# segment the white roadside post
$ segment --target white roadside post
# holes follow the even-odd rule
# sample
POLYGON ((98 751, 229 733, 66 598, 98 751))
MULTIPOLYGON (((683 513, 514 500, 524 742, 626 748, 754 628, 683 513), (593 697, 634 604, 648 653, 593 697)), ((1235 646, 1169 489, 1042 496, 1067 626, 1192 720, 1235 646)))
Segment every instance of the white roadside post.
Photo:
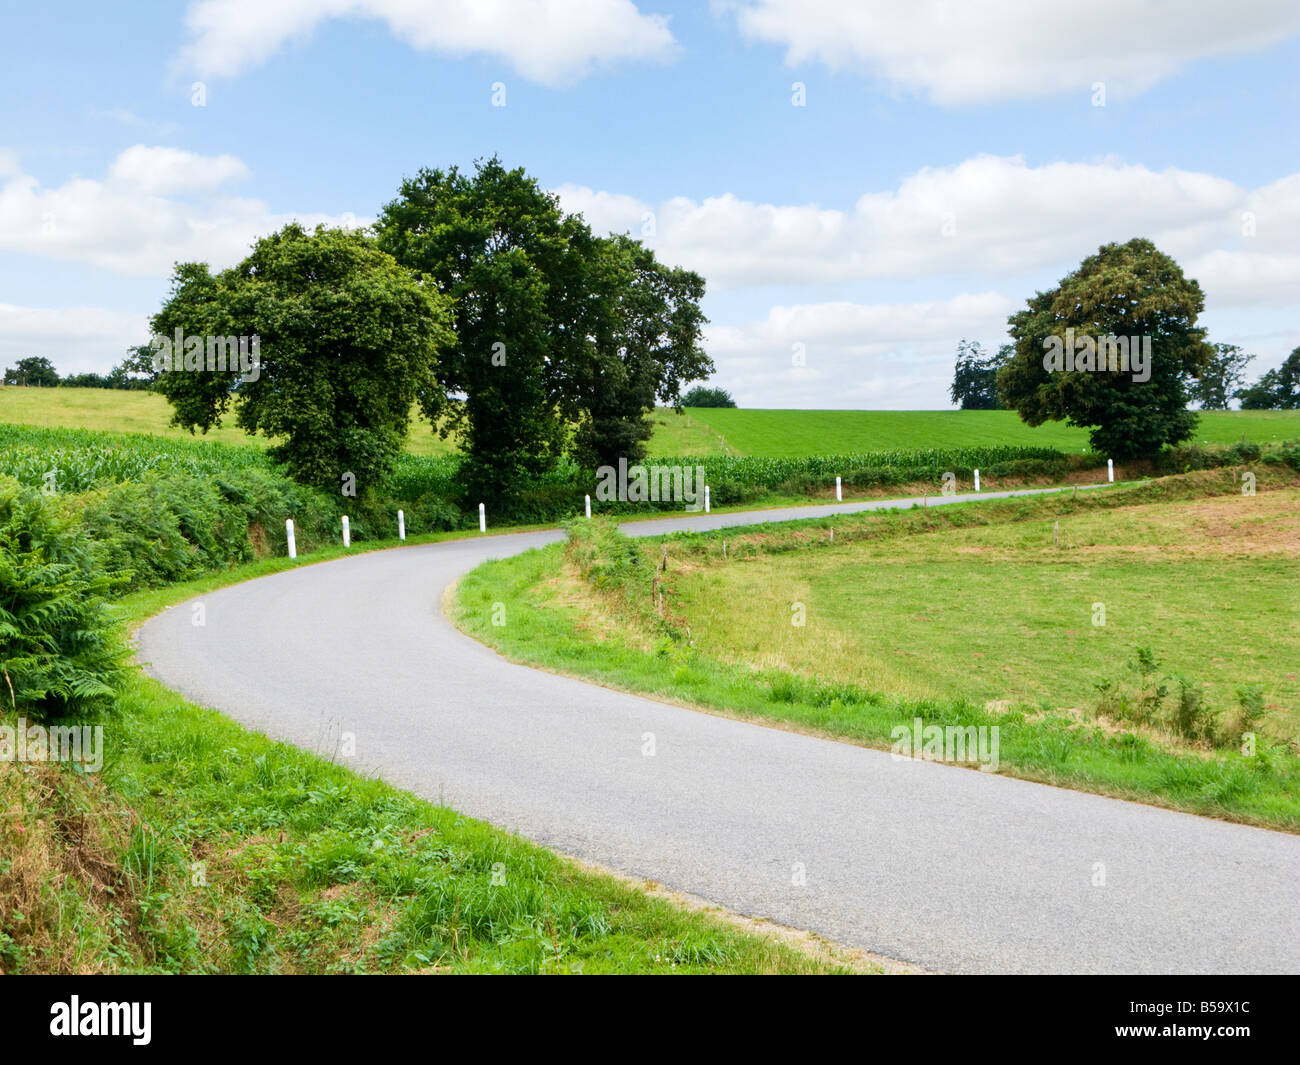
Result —
POLYGON ((406 537, 405 531, 404 512, 400 508, 397 514, 398 520, 399 539, 404 541, 406 537))
POLYGON ((980 491, 980 474, 978 469, 974 469, 974 488, 977 493, 980 491))
POLYGON ((585 496, 585 515, 587 519, 591 519, 591 498, 589 494, 585 496))
POLYGON ((841 476, 836 476, 836 497, 837 501, 842 501, 842 487, 841 476))
POLYGON ((286 519, 286 535, 288 551, 288 557, 291 559, 296 559, 296 542, 294 524, 292 519, 286 519))
POLYGON ((1113 459, 1108 459, 1108 483, 1114 483, 1114 474, 1113 459))
POLYGON ((707 484, 704 489, 704 510, 707 515, 710 511, 710 488, 707 484))
POLYGON ((479 526, 481 534, 486 532, 485 504, 481 503, 479 505, 479 526))
POLYGON ((344 515, 341 522, 342 530, 342 538, 344 547, 350 547, 350 529, 348 516, 344 515))

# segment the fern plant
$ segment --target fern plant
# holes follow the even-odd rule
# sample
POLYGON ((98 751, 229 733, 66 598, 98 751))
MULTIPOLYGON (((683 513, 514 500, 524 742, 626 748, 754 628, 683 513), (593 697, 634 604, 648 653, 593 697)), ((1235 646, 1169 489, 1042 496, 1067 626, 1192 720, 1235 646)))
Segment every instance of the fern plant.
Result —
POLYGON ((87 540, 50 500, 6 477, 0 477, 0 685, 0 699, 12 710, 43 718, 89 715, 109 707, 124 676, 126 649, 103 596, 123 578, 96 570, 87 540))

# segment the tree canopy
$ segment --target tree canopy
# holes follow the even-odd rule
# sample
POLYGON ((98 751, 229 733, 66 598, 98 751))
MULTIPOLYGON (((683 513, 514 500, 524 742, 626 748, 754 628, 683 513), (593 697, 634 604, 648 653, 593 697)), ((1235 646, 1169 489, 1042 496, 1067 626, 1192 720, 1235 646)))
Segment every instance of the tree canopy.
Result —
POLYGON ((6 369, 4 375, 4 384, 15 385, 30 387, 53 387, 59 385, 60 381, 57 371, 48 358, 41 356, 29 356, 18 360, 14 366, 6 369))
POLYGON ((959 404, 961 409, 978 409, 982 410, 1001 409, 1001 404, 997 391, 996 376, 999 366, 1010 357, 1010 345, 1004 345, 997 354, 986 354, 978 342, 970 342, 963 338, 958 345, 953 382, 949 392, 953 402, 959 404))
POLYGON ((1254 356, 1243 351, 1239 346, 1216 342, 1212 346, 1212 352, 1197 380, 1191 386, 1192 397, 1201 404, 1202 409, 1213 410, 1227 410, 1230 400, 1236 396, 1245 379, 1244 369, 1254 356))
POLYGON ((581 217, 564 214, 557 201, 521 169, 507 170, 496 158, 477 164, 472 175, 456 169, 423 171, 402 183, 398 197, 382 210, 377 226, 379 245, 412 270, 428 275, 454 301, 457 344, 441 351, 436 376, 440 384, 421 392, 422 407, 443 433, 458 432, 467 457, 461 478, 470 497, 491 503, 552 466, 567 446, 583 464, 601 464, 642 455, 655 398, 675 403, 681 382, 707 375, 713 366, 698 344, 704 319, 697 306, 705 285, 698 275, 661 266, 649 249, 628 237, 596 238, 581 217))
POLYGON ((1038 293, 1008 321, 1014 349, 996 377, 1000 396, 1030 426, 1057 419, 1089 429, 1092 447, 1120 459, 1143 455, 1191 437, 1197 416, 1188 409, 1188 381, 1204 372, 1212 352, 1196 322, 1205 302, 1198 282, 1185 277, 1177 263, 1143 238, 1104 245, 1050 291, 1038 293), (1126 368, 1118 359, 1115 338, 1125 338, 1125 346, 1133 348, 1126 368))
POLYGON ((738 405, 727 390, 716 387, 695 386, 691 389, 681 398, 680 406, 690 408, 734 408, 738 405))
POLYGON ((1280 367, 1266 372, 1255 384, 1236 393, 1241 400, 1242 409, 1300 409, 1300 347, 1296 347, 1280 367))
POLYGON ((361 232, 319 227, 311 234, 294 224, 258 241, 249 256, 238 265, 213 276, 205 264, 180 264, 176 269, 169 298, 150 323, 164 351, 178 335, 186 338, 185 351, 176 350, 154 385, 174 405, 173 424, 207 432, 233 403, 240 427, 279 439, 272 452, 300 482, 338 491, 347 473, 363 488, 378 484, 390 471, 405 440, 414 399, 436 390, 437 353, 453 341, 449 303, 430 283, 409 273, 361 232), (250 367, 250 359, 212 366, 242 338, 241 357, 251 355, 257 338, 259 364, 250 367))
POLYGON ((627 236, 593 239, 588 259, 592 281, 585 293, 588 310, 588 344, 583 358, 572 368, 562 406, 567 419, 577 425, 572 446, 573 457, 585 467, 614 466, 621 457, 635 463, 643 457, 653 427, 647 417, 658 401, 677 407, 682 383, 712 372, 713 364, 698 343, 705 319, 699 308, 705 281, 696 273, 659 264, 651 250, 627 236))

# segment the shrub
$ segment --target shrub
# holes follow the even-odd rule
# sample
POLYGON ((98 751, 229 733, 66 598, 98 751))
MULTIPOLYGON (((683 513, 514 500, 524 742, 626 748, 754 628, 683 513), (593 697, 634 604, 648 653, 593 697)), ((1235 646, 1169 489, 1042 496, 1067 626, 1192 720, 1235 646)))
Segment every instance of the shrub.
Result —
POLYGON ((2 695, 13 709, 49 718, 88 714, 108 707, 123 678, 126 651, 104 598, 121 577, 97 571, 92 551, 76 526, 37 491, 21 487, 14 479, 0 477, 0 668, 5 686, 2 695))
POLYGON ((684 408, 736 408, 736 404, 729 392, 721 388, 709 388, 702 386, 696 386, 689 390, 680 400, 680 406, 684 408))
POLYGON ((1300 470, 1300 444, 1288 442, 1276 450, 1267 451, 1261 457, 1262 462, 1272 465, 1285 465, 1296 470, 1300 470))
POLYGON ((1159 663, 1150 647, 1136 647, 1134 659, 1128 664, 1125 676, 1117 681, 1105 680, 1095 686, 1100 695, 1097 709, 1100 714, 1118 721, 1129 721, 1139 725, 1152 723, 1161 717, 1163 704, 1170 691, 1158 676, 1159 663))
POLYGON ((309 550, 332 539, 338 520, 338 505, 316 490, 304 488, 269 470, 249 469, 218 475, 191 476, 174 472, 145 474, 137 481, 112 485, 89 494, 81 500, 80 520, 100 567, 127 575, 124 591, 187 580, 208 571, 246 562, 280 548, 285 518, 293 518, 300 550, 309 550))
POLYGON ((1264 703, 1264 690, 1261 684, 1252 684, 1237 688, 1236 693, 1238 697, 1238 714, 1234 727, 1235 739, 1239 741, 1246 733, 1257 731, 1267 713, 1264 703))
POLYGON ((634 542, 623 535, 614 521, 607 518, 595 517, 589 521, 584 518, 570 520, 564 527, 567 539, 565 550, 567 558, 577 565, 583 578, 597 587, 624 586, 633 575, 644 572, 641 556, 634 542))
POLYGON ((1180 736, 1191 742, 1202 742, 1212 745, 1218 741, 1217 713, 1207 704, 1203 686, 1183 675, 1174 675, 1178 688, 1178 696, 1171 723, 1180 736))

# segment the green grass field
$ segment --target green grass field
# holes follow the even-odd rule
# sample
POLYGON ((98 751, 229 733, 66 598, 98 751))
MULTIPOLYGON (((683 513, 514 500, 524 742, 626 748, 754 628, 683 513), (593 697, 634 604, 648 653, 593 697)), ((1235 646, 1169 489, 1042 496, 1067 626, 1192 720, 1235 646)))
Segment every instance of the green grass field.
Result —
POLYGON ((703 567, 674 581, 674 610, 689 623, 701 653, 918 699, 966 699, 1085 709, 1097 699, 1096 683, 1112 678, 1138 645, 1151 647, 1164 670, 1204 683, 1210 705, 1231 711, 1239 685, 1261 684, 1280 736, 1300 736, 1300 490, 1291 488, 1247 498, 1237 496, 1062 515, 1057 546, 1053 545, 1053 521, 1035 520, 950 530, 819 550, 759 556, 736 565, 703 567), (789 623, 793 602, 805 604, 805 625, 789 623))
MULTIPOLYGON (((248 435, 235 424, 233 415, 228 415, 223 423, 206 434, 191 434, 187 430, 169 425, 172 409, 164 396, 144 391, 70 388, 24 388, 4 385, 0 390, 0 422, 54 428, 81 428, 101 431, 146 433, 175 439, 204 440, 266 448, 270 442, 266 437, 248 435)), ((415 419, 408 437, 407 452, 417 455, 445 454, 455 449, 454 442, 438 438, 428 424, 413 411, 415 419)))
MULTIPOLYGON (((1010 411, 833 411, 688 409, 680 415, 662 408, 654 412, 650 454, 665 456, 709 456, 723 453, 775 458, 945 447, 1008 445, 1052 447, 1080 453, 1087 445, 1087 431, 1053 423, 1031 429, 1010 411)), ((143 432, 188 439, 189 432, 169 426, 170 408, 164 397, 146 392, 87 389, 29 389, 0 386, 0 422, 45 426, 143 432)), ((1300 438, 1300 411, 1205 412, 1193 442, 1232 443, 1244 437, 1258 443, 1300 438)), ((455 449, 455 440, 442 440, 417 414, 408 437, 407 452, 418 455, 443 455, 455 449)), ((228 416, 226 423, 206 435, 220 442, 267 446, 264 438, 246 436, 228 416)))
MULTIPOLYGON (((228 414, 223 424, 206 434, 195 434, 170 425, 171 407, 163 396, 144 391, 68 388, 47 389, 0 386, 0 422, 51 428, 80 428, 104 431, 146 433, 176 439, 196 439, 261 447, 269 446, 268 438, 247 435, 228 414)), ((681 416, 660 408, 652 416, 655 426, 652 450, 663 455, 705 455, 720 453, 718 433, 688 412, 681 416)), ((442 455, 456 450, 455 439, 441 439, 415 407, 405 450, 412 455, 442 455)))
POLYGON ((465 630, 516 660, 618 687, 886 748, 893 727, 916 716, 937 721, 1000 725, 1003 773, 1300 832, 1300 493, 1291 471, 1261 472, 1259 495, 1241 496, 1229 470, 1215 470, 1097 492, 857 515, 628 544, 637 563, 612 541, 587 582, 577 572, 582 544, 552 547, 480 567, 460 582, 456 619, 465 630), (1136 698, 1147 693, 1129 666, 1148 647, 1158 663, 1150 684, 1167 690, 1156 712, 1113 717, 1102 705, 1101 684, 1136 698), (1217 738, 1189 736, 1175 722, 1183 691, 1216 714, 1217 738), (653 611, 649 586, 664 543, 668 554, 664 618, 653 611), (1256 686, 1264 720, 1243 728, 1239 690, 1256 686), (1242 731, 1258 731, 1261 756, 1238 753, 1242 731), (508 604, 509 627, 488 624, 493 603, 508 604))
MULTIPOLYGON (((1006 444, 1051 447, 1068 452, 1080 452, 1087 447, 1088 431, 1053 422, 1031 429, 1012 411, 858 411, 750 410, 717 408, 685 411, 693 425, 707 427, 731 453, 770 457, 859 453, 885 450, 1006 444)), ((1193 443, 1234 443, 1242 438, 1258 443, 1300 438, 1300 411, 1203 412, 1193 443)), ((692 439, 701 437, 697 429, 692 439)))

